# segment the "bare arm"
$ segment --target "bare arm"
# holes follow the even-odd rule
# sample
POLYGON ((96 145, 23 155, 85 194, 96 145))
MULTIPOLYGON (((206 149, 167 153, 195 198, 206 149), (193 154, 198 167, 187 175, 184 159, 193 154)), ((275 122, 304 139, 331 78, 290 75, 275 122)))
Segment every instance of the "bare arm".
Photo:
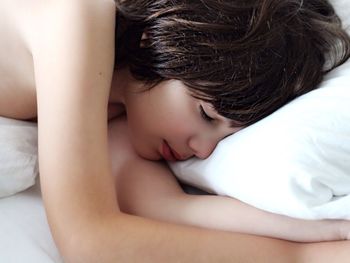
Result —
POLYGON ((313 242, 339 240, 346 239, 350 229, 350 221, 342 220, 302 220, 267 212, 253 207, 232 198, 213 195, 189 195, 184 193, 169 169, 164 163, 147 161, 137 156, 128 142, 127 132, 123 132, 123 123, 111 123, 110 128, 110 147, 114 165, 114 173, 117 174, 118 199, 122 210, 129 213, 174 223, 184 224, 214 229, 272 237, 301 242, 313 242), (120 151, 129 152, 121 157, 120 151), (123 157, 123 162, 119 161, 123 157))
MULTIPOLYGON (((53 0, 43 2, 42 10, 37 10, 36 22, 30 41, 34 61, 38 106, 39 150, 40 173, 44 202, 50 226, 55 240, 66 262, 146 262, 268 262, 305 262, 303 258, 308 257, 308 263, 316 262, 320 263, 328 261, 318 260, 316 252, 317 246, 307 247, 282 241, 237 234, 231 234, 163 223, 124 214, 119 211, 109 162, 107 142, 107 102, 113 67, 114 27, 115 14, 113 0, 53 0)), ((337 257, 337 262, 345 262, 344 251, 350 246, 346 243, 330 244, 322 251, 325 256, 334 252, 344 257, 337 257)))

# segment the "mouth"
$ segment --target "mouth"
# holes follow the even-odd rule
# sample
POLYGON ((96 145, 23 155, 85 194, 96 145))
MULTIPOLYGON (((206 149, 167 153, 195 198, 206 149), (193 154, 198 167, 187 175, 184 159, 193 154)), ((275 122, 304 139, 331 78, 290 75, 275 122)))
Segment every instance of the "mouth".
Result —
POLYGON ((164 140, 163 142, 162 149, 162 154, 163 158, 167 161, 174 161, 172 162, 178 161, 182 159, 180 155, 174 150, 170 147, 168 143, 164 140))

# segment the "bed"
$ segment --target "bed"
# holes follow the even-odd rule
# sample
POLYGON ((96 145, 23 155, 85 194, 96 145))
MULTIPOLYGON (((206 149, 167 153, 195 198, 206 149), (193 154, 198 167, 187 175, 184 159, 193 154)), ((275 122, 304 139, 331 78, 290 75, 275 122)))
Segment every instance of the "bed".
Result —
MULTIPOLYGON (((335 129, 338 134, 330 141, 337 146, 332 148, 333 159, 328 163, 341 162, 342 172, 342 185, 348 186, 340 190, 330 183, 326 184, 324 178, 319 180, 312 175, 316 169, 326 170, 328 174, 337 173, 333 168, 316 158, 305 167, 305 160, 310 157, 289 158, 294 162, 288 163, 292 167, 302 167, 303 172, 307 171, 309 180, 303 181, 291 187, 292 176, 283 178, 286 187, 273 187, 273 183, 262 186, 263 182, 257 177, 250 177, 243 173, 244 167, 233 175, 230 164, 231 160, 222 161, 218 160, 218 156, 244 156, 242 146, 236 140, 223 142, 209 159, 204 161, 192 160, 171 166, 180 180, 214 193, 232 196, 263 209, 274 212, 302 218, 331 218, 338 217, 350 219, 350 105, 350 61, 327 76, 320 90, 296 102, 301 104, 306 100, 312 100, 320 94, 327 94, 327 88, 339 88, 338 97, 344 103, 335 102, 331 105, 337 105, 337 111, 343 113, 337 115, 338 124, 334 122, 331 129, 322 129, 322 121, 313 128, 308 126, 308 134, 313 134, 312 141, 314 143, 328 132, 332 135, 335 129), (321 195, 324 200, 314 199, 319 196, 317 191, 326 191, 326 195, 334 195, 328 199, 321 195), (300 198, 300 192, 310 194, 305 198, 300 198), (235 180, 236 188, 226 187, 235 180), (235 152, 228 152, 227 148, 235 149, 235 152), (326 190, 318 185, 328 185, 326 190), (334 199, 336 190, 340 193, 334 199), (346 125, 337 125, 344 122, 346 125)), ((8 137, 0 142, 0 163, 9 165, 0 169, 0 262, 9 263, 59 263, 63 261, 59 254, 51 236, 46 218, 40 191, 37 167, 36 140, 37 132, 34 123, 14 122, 1 118, 0 124, 0 138, 8 137), (1 134, 5 131, 4 126, 11 129, 5 134, 1 134)), ((242 141, 246 140, 253 141, 258 130, 265 126, 270 128, 280 126, 283 115, 291 112, 293 108, 293 103, 275 115, 239 135, 242 141)), ((345 26, 350 26, 350 2, 346 0, 333 0, 334 5, 342 18, 345 26)), ((263 154, 267 156, 275 155, 275 162, 281 162, 281 155, 279 149, 270 148, 263 154)), ((275 170, 274 176, 265 181, 276 181, 279 177, 280 170, 275 170)), ((269 167, 251 164, 252 168, 259 169, 261 174, 265 168, 269 171, 269 167)), ((315 147, 322 151, 310 153, 317 156, 329 148, 315 147)), ((250 151, 258 153, 256 146, 250 142, 250 151)), ((275 140, 271 134, 267 134, 265 140, 275 140)), ((304 138, 299 138, 303 143, 300 148, 306 147, 304 138)), ((330 145, 327 140, 324 145, 330 145)), ((297 145, 293 140, 291 144, 297 145)), ((240 158, 240 163, 245 162, 240 158)), ((295 139, 294 135, 289 137, 295 139)), ((253 169, 250 174, 254 173, 253 169)))
POLYGON ((35 185, 24 191, 8 197, 0 199, 0 262, 5 263, 58 263, 63 262, 54 243, 50 233, 40 193, 39 183, 36 183, 35 185))

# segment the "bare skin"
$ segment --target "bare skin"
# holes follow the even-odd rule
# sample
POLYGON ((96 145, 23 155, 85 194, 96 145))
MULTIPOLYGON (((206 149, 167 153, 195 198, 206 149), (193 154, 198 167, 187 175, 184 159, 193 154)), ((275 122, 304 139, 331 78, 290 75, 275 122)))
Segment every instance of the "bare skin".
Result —
POLYGON ((156 162, 143 159, 135 152, 130 141, 129 129, 126 118, 122 116, 113 120, 109 126, 110 153, 112 160, 112 172, 115 177, 119 204, 122 211, 133 214, 164 221, 226 231, 252 234, 283 239, 300 242, 315 242, 347 239, 350 231, 350 221, 344 220, 301 220, 275 214, 257 209, 232 198, 212 195, 186 195, 164 162, 156 162), (118 154, 122 148, 123 155, 118 154))
POLYGON ((116 193, 112 176, 108 150, 107 124, 109 89, 111 85, 113 70, 113 48, 115 11, 113 0, 42 1, 38 0, 23 1, 13 0, 5 0, 0 2, 0 14, 3 21, 0 25, 0 32, 2 40, 0 44, 0 115, 13 118, 24 119, 38 118, 39 138, 39 151, 42 191, 49 223, 55 240, 66 262, 248 262, 327 262, 331 259, 340 262, 347 262, 349 254, 349 242, 342 242, 302 245, 274 239, 187 227, 155 221, 125 214, 120 211, 116 198, 116 193))

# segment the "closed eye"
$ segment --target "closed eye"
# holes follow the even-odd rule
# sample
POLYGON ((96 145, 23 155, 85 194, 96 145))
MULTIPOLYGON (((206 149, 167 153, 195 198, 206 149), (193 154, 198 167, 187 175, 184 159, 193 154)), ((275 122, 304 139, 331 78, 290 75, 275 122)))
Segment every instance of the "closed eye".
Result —
POLYGON ((207 114, 204 109, 202 105, 200 105, 200 113, 203 119, 208 122, 212 122, 214 119, 207 114))

